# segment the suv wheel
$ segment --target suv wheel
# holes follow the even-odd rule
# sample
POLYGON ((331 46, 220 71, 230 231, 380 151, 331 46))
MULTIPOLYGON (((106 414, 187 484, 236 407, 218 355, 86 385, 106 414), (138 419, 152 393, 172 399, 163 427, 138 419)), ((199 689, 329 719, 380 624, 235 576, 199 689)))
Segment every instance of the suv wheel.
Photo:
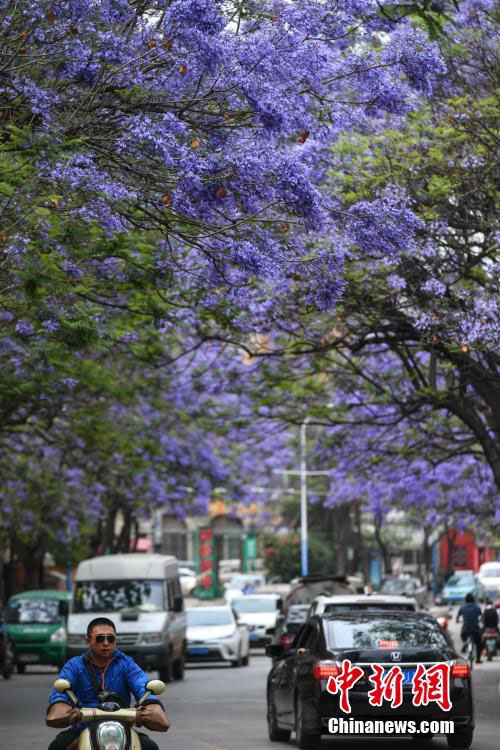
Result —
POLYGON ((172 671, 174 680, 183 680, 184 676, 184 670, 185 664, 184 653, 182 653, 180 657, 174 662, 172 671))
POLYGON ((161 680, 165 683, 169 683, 172 682, 172 665, 171 656, 170 654, 165 657, 164 664, 158 668, 159 678, 161 680))
POLYGON ((304 721, 304 713, 303 702, 298 696, 295 703, 295 722, 296 742, 298 747, 302 749, 307 749, 319 746, 321 741, 321 734, 318 732, 314 732, 306 731, 304 721))
POLYGON ((278 741, 286 742, 290 740, 291 732, 292 731, 279 728, 278 723, 277 725, 276 711, 272 694, 268 694, 268 700, 267 717, 268 733, 269 739, 274 742, 280 742, 278 741))
POLYGON ((448 746, 454 750, 468 750, 472 743, 473 739, 473 729, 471 728, 457 729, 454 734, 448 734, 446 737, 448 746))

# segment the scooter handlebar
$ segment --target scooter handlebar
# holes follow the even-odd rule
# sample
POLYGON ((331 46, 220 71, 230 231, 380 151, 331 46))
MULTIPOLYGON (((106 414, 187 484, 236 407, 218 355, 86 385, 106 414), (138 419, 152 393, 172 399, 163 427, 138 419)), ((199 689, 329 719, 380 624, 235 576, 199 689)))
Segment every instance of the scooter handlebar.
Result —
POLYGON ((136 708, 130 708, 120 709, 117 711, 110 712, 95 708, 82 708, 81 710, 83 722, 88 723, 94 721, 106 719, 113 720, 120 720, 132 724, 136 718, 136 708))

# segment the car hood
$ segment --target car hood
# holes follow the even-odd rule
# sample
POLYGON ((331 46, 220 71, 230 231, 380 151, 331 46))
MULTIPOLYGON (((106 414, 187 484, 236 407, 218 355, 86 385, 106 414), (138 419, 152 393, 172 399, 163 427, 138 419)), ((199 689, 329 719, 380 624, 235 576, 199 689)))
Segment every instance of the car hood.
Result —
POLYGON ((220 638, 229 637, 235 633, 235 626, 231 624, 228 625, 206 626, 207 625, 197 626, 188 626, 187 631, 187 637, 188 641, 205 641, 220 638))
POLYGON ((10 639, 15 642, 19 643, 23 642, 42 643, 50 640, 50 636, 58 629, 62 627, 64 623, 60 622, 55 624, 10 624, 7 626, 10 639))
POLYGON ((91 620, 97 617, 105 617, 111 619, 115 624, 118 635, 125 633, 135 633, 158 632, 164 628, 168 613, 164 612, 138 612, 137 619, 129 620, 122 620, 122 613, 118 612, 106 612, 78 614, 73 613, 69 615, 67 629, 69 634, 79 634, 86 633, 87 627, 91 620))
POLYGON ((243 624, 252 625, 259 625, 269 627, 275 626, 278 613, 277 609, 275 612, 266 612, 244 613, 238 614, 239 622, 243 624))
POLYGON ((451 586, 446 586, 442 589, 444 594, 464 593, 464 594, 469 592, 475 588, 475 584, 473 584, 472 587, 463 585, 451 586))

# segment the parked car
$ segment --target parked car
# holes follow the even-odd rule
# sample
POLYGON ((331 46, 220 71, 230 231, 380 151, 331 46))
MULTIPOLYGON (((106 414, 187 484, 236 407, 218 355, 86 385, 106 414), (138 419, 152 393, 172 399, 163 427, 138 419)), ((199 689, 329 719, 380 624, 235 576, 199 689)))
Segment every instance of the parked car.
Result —
POLYGON ((426 607, 428 602, 428 591, 426 586, 421 582, 419 578, 413 577, 404 577, 386 580, 380 589, 380 594, 394 595, 399 596, 414 598, 420 608, 426 607))
POLYGON ((364 595, 348 595, 326 596, 319 596, 311 603, 308 614, 308 617, 315 615, 343 613, 355 610, 359 611, 364 610, 381 610, 417 611, 417 604, 416 600, 408 597, 400 596, 393 596, 377 594, 366 594, 364 595))
POLYGON ((176 558, 160 554, 126 553, 92 558, 81 562, 77 569, 72 610, 68 620, 68 657, 83 653, 88 647, 85 640, 87 626, 92 619, 99 616, 107 617, 117 624, 117 647, 132 657, 145 670, 158 670, 160 679, 165 682, 183 678, 186 643, 186 617, 176 558))
POLYGON ((482 601, 485 595, 484 589, 477 576, 473 572, 466 571, 464 572, 459 572, 451 576, 446 582, 441 593, 440 600, 444 603, 460 603, 464 601, 467 593, 472 593, 476 599, 482 601))
MULTIPOLYGON (((320 744, 321 736, 328 733, 328 723, 331 718, 414 720, 418 726, 423 719, 445 718, 455 722, 455 732, 446 736, 451 748, 468 748, 472 742, 474 727, 474 713, 469 666, 454 650, 433 618, 421 612, 386 612, 373 610, 313 617, 304 624, 296 637, 292 651, 286 651, 279 645, 267 646, 266 653, 276 659, 267 679, 267 717, 269 738, 273 741, 287 741, 295 730, 298 748, 314 748, 320 744), (427 668, 446 661, 451 667, 450 692, 451 710, 440 712, 435 703, 419 706, 413 706, 411 683, 418 665, 422 662, 427 668), (402 702, 400 706, 383 708, 369 704, 368 692, 372 686, 368 679, 372 672, 371 664, 378 663, 390 670, 396 660, 403 670, 404 677, 402 702), (327 691, 328 678, 338 676, 345 657, 363 669, 364 675, 350 690, 351 713, 347 716, 340 707, 339 693, 333 694, 327 691), (387 643, 397 643, 397 650, 387 649, 387 643)), ((419 736, 420 740, 430 739, 427 734, 419 736)), ((370 740, 365 735, 363 744, 370 740)))
POLYGON ((500 593, 500 562, 489 562, 481 565, 478 574, 478 578, 485 592, 485 595, 493 599, 497 597, 500 593))
POLYGON ((249 595, 240 595, 231 600, 231 606, 239 618, 239 622, 247 626, 250 634, 250 647, 261 647, 270 644, 275 634, 276 622, 282 606, 282 598, 275 594, 249 595))
POLYGON ((282 646, 286 649, 290 648, 294 638, 307 618, 310 606, 307 604, 299 604, 290 606, 286 614, 280 614, 277 619, 275 637, 274 642, 282 646))
POLYGON ((229 606, 210 607, 200 606, 187 609, 187 662, 208 662, 219 661, 231 663, 235 667, 249 664, 249 630, 238 618, 229 606))
POLYGON ((19 673, 24 673, 27 665, 34 664, 51 665, 60 668, 65 663, 67 643, 67 620, 71 595, 67 591, 51 590, 30 590, 13 596, 8 600, 5 615, 5 619, 12 650, 14 663, 19 673))

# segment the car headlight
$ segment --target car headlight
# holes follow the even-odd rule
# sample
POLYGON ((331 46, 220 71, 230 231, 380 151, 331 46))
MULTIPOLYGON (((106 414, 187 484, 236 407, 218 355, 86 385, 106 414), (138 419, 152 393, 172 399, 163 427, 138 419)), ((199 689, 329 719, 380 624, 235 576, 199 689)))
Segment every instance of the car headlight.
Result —
POLYGON ((67 639, 67 645, 70 646, 84 647, 88 644, 86 644, 85 636, 82 634, 68 634, 67 639))
POLYGON ((220 642, 230 640, 234 638, 236 631, 233 631, 231 634, 219 637, 215 637, 209 640, 211 640, 215 642, 220 642))
POLYGON ((54 631, 50 637, 50 642, 55 643, 64 643, 66 640, 66 632, 65 628, 61 626, 62 627, 60 627, 54 631))
POLYGON ((160 643, 162 640, 162 632, 151 632, 149 633, 143 633, 141 637, 141 643, 147 644, 156 643, 160 643))
POLYGON ((101 722, 97 729, 97 739, 100 750, 123 750, 126 738, 125 731, 122 725, 116 722, 101 722))

